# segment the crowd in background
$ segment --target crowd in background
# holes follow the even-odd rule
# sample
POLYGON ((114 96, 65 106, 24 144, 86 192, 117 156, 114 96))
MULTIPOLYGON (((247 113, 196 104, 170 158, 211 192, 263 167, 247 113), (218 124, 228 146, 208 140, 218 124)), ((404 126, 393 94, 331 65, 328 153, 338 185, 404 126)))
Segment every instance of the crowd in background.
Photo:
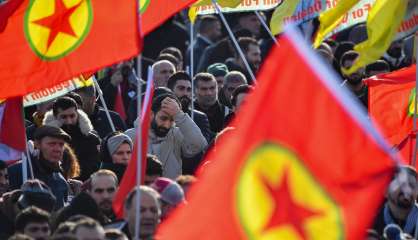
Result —
MULTIPOLYGON (((62 97, 25 109, 26 128, 30 155, 31 167, 27 173, 34 178, 22 183, 22 165, 20 161, 10 165, 0 162, 0 239, 78 239, 82 240, 95 239, 119 240, 130 239, 135 235, 135 218, 137 213, 141 216, 140 239, 153 239, 157 227, 178 205, 187 204, 187 190, 196 180, 196 171, 205 171, 202 165, 206 152, 214 148, 217 138, 227 131, 233 131, 236 122, 232 121, 243 102, 250 100, 245 97, 257 87, 256 75, 274 44, 254 12, 227 14, 229 22, 250 67, 248 70, 217 15, 200 16, 196 24, 194 42, 189 42, 189 22, 184 13, 180 13, 145 37, 140 76, 137 72, 137 59, 132 59, 102 70, 96 74, 107 107, 110 111, 108 116, 103 104, 98 100, 98 90, 93 86, 81 88, 62 97), (112 208, 114 198, 132 155, 136 136, 135 128, 139 123, 137 111, 137 94, 144 95, 148 67, 152 68, 155 91, 151 107, 151 124, 148 134, 147 164, 144 185, 133 189, 125 199, 123 216, 116 216, 112 208), (116 103, 120 92, 126 117, 121 116, 116 103), (138 191, 141 199, 140 210, 135 204, 138 191), (109 116, 116 130, 112 131, 109 116), (189 76, 192 65, 194 76, 189 76), (193 65, 190 59, 193 50, 193 65)), ((367 37, 365 25, 360 24, 326 40, 315 50, 323 59, 326 64, 341 76, 341 88, 348 88, 367 110, 368 90, 362 79, 381 73, 390 72, 414 64, 412 37, 395 41, 381 59, 347 76, 342 74, 341 67, 349 68, 358 56, 353 46, 367 37)), ((418 216, 417 199, 417 174, 414 168, 405 166, 407 177, 403 184, 399 184, 397 172, 386 196, 386 200, 367 234, 367 239, 396 239, 390 236, 400 236, 404 239, 412 239, 415 234, 418 216)), ((302 29, 306 39, 310 40, 318 24, 315 20, 304 24, 302 29)), ((267 21, 271 12, 266 12, 262 15, 267 21)), ((295 85, 299 81, 295 75, 295 85)))

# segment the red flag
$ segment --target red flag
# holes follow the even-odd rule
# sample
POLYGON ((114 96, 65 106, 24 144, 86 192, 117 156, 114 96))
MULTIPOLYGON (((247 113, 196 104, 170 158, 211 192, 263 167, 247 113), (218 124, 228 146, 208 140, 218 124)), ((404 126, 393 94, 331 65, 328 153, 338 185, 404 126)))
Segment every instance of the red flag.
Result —
POLYGON ((122 95, 120 86, 118 86, 115 100, 114 109, 120 116, 123 120, 126 120, 127 116, 126 117, 125 107, 123 103, 122 95))
POLYGON ((311 50, 295 32, 291 31, 280 40, 280 47, 276 47, 266 61, 258 77, 259 83, 236 117, 236 130, 220 140, 215 152, 209 153, 209 160, 216 160, 209 164, 195 185, 190 189, 188 203, 185 207, 176 210, 171 217, 163 222, 157 236, 163 239, 363 239, 366 229, 371 223, 393 173, 394 163, 385 150, 375 140, 378 136, 364 115, 360 114, 360 108, 337 83, 316 57, 312 55, 311 50))
POLYGON ((412 155, 411 147, 414 137, 412 132, 413 126, 414 103, 415 91, 415 85, 416 67, 415 65, 390 73, 378 75, 366 80, 366 83, 369 88, 369 109, 370 115, 374 121, 378 126, 389 143, 396 146, 402 150, 404 158, 410 163, 412 155))
MULTIPOLYGON (((125 199, 129 192, 134 188, 136 184, 138 164, 137 156, 138 154, 138 132, 135 138, 135 143, 134 148, 131 159, 127 167, 113 202, 113 209, 115 213, 119 218, 123 217, 123 208, 125 199)), ((142 132, 141 137, 142 141, 141 150, 142 148, 141 157, 141 182, 145 181, 144 180, 146 168, 146 161, 148 142, 148 132, 150 124, 151 106, 153 95, 153 81, 151 77, 149 77, 142 110, 141 119, 141 123, 140 121, 142 132)))
POLYGON ((128 59, 138 54, 141 44, 138 28, 137 0, 124 0, 120 1, 106 0, 76 0, 72 1, 56 0, 49 0, 35 1, 25 0, 18 5, 19 0, 10 0, 0 7, 0 13, 4 11, 11 16, 7 18, 0 18, 0 27, 4 26, 4 30, 0 34, 0 43, 2 47, 0 51, 0 99, 15 96, 20 96, 46 88, 54 86, 86 72, 94 71, 117 62, 128 59))
POLYGON ((0 148, 0 160, 15 160, 20 159, 20 154, 25 151, 26 145, 25 130, 23 112, 23 102, 21 97, 14 98, 10 98, 0 105, 0 144, 3 144, 0 148))
POLYGON ((188 6, 197 1, 198 0, 170 0, 169 2, 162 0, 140 0, 141 8, 141 29, 145 36, 147 34, 159 26, 165 21, 172 16, 188 6))

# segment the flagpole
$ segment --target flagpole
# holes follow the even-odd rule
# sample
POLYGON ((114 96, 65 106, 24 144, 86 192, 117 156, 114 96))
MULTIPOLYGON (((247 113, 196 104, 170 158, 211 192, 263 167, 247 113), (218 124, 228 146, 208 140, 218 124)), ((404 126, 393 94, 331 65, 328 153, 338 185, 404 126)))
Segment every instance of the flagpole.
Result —
MULTIPOLYGON (((139 122, 137 126, 136 136, 137 146, 137 164, 136 185, 138 188, 135 205, 136 203, 135 224, 135 231, 134 240, 140 240, 140 223, 141 221, 140 216, 141 194, 140 187, 141 183, 142 163, 141 159, 142 157, 142 125, 142 100, 141 96, 142 90, 141 82, 138 80, 137 89, 137 116, 139 116, 139 122)), ((138 12, 138 25, 139 41, 142 41, 141 22, 141 13, 140 9, 141 5, 141 0, 138 0, 139 11, 138 12)), ((139 54, 137 58, 137 72, 140 80, 142 76, 142 54, 139 54)))
POLYGON ((106 115, 112 130, 114 133, 116 130, 116 129, 110 115, 109 110, 103 96, 103 93, 97 81, 97 80, 94 75, 92 77, 94 86, 99 95, 99 97, 101 101, 102 105, 105 110, 106 115))
POLYGON ((212 0, 212 3, 216 11, 220 16, 222 21, 226 28, 230 37, 238 52, 244 64, 254 83, 256 82, 256 79, 254 74, 242 50, 239 45, 237 40, 234 35, 230 27, 225 18, 225 17, 216 1, 217 0, 212 0))
POLYGON ((193 46, 194 38, 194 25, 192 21, 190 21, 190 62, 190 68, 191 86, 192 90, 191 95, 191 117, 193 121, 194 119, 194 83, 193 79, 194 75, 194 50, 193 46))
POLYGON ((278 45, 278 41, 277 40, 272 33, 270 29, 264 20, 259 12, 260 11, 254 11, 259 20, 264 28, 269 34, 271 38, 274 42, 277 46, 278 45))
MULTIPOLYGON (((417 108, 418 102, 417 98, 418 88, 418 70, 416 73, 416 80, 414 106, 413 128, 413 132, 415 135, 415 144, 413 154, 412 162, 412 166, 415 167, 416 165, 416 158, 418 146, 417 135, 416 136, 417 126, 417 108)), ((418 38, 416 34, 415 36, 415 52, 416 56, 415 57, 416 63, 415 63, 418 69, 418 38)))

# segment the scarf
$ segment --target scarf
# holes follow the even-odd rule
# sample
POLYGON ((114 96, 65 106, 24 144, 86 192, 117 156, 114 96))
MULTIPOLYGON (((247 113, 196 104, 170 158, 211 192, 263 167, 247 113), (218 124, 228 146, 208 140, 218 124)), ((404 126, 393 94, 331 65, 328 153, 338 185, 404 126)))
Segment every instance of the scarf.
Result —
MULTIPOLYGON (((418 208, 414 203, 414 205, 407 217, 405 225, 402 232, 410 234, 412 237, 414 234, 413 230, 414 231, 418 217, 418 208)), ((398 225, 392 217, 390 213, 390 210, 388 204, 386 204, 384 208, 384 219, 385 225, 392 224, 396 224, 398 225)))

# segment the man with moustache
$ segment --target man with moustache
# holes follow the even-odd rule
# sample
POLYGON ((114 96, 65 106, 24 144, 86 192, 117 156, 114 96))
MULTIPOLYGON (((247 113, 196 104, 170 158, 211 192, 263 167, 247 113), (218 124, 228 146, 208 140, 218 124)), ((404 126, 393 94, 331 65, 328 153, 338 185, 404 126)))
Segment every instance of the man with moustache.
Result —
POLYGON ((207 145, 207 142, 197 125, 193 121, 182 109, 178 99, 173 94, 163 94, 154 99, 151 107, 152 111, 151 116, 152 121, 149 133, 149 138, 148 153, 156 155, 163 165, 163 176, 174 180, 180 175, 182 174, 182 168, 183 158, 190 158, 198 154, 204 150, 207 145))
MULTIPOLYGON (((365 75, 365 69, 360 67, 357 71, 349 75, 344 75, 345 79, 341 86, 346 86, 349 90, 353 92, 353 93, 363 105, 367 110, 368 106, 368 88, 366 84, 364 84, 363 79, 365 75)), ((341 62, 340 64, 341 68, 349 69, 354 63, 359 56, 357 52, 350 50, 343 54, 341 58, 341 62)))
MULTIPOLYGON (((192 110, 191 108, 192 96, 191 77, 186 72, 182 71, 181 72, 177 72, 170 76, 167 87, 172 90, 174 94, 179 100, 181 104, 182 111, 186 113, 192 118, 192 110)), ((203 135, 206 139, 208 143, 213 139, 215 135, 210 129, 208 117, 203 112, 193 109, 193 120, 200 129, 203 135)))
POLYGON ((112 206, 113 200, 118 188, 118 179, 115 173, 109 170, 101 169, 93 174, 90 178, 90 187, 86 192, 94 199, 102 213, 111 220, 116 220, 116 217, 113 211, 112 206))
POLYGON ((417 173, 414 167, 408 166, 400 166, 397 170, 392 181, 389 185, 386 195, 386 202, 376 218, 373 229, 382 235, 385 227, 390 224, 396 224, 401 228, 403 232, 415 237, 416 228, 418 217, 418 208, 416 203, 418 192, 417 173))
POLYGON ((207 116, 209 120, 210 130, 216 133, 220 132, 223 128, 226 118, 230 112, 230 109, 220 103, 218 99, 218 93, 217 82, 214 76, 208 73, 199 73, 194 77, 196 95, 195 108, 200 111, 204 112, 207 116))

